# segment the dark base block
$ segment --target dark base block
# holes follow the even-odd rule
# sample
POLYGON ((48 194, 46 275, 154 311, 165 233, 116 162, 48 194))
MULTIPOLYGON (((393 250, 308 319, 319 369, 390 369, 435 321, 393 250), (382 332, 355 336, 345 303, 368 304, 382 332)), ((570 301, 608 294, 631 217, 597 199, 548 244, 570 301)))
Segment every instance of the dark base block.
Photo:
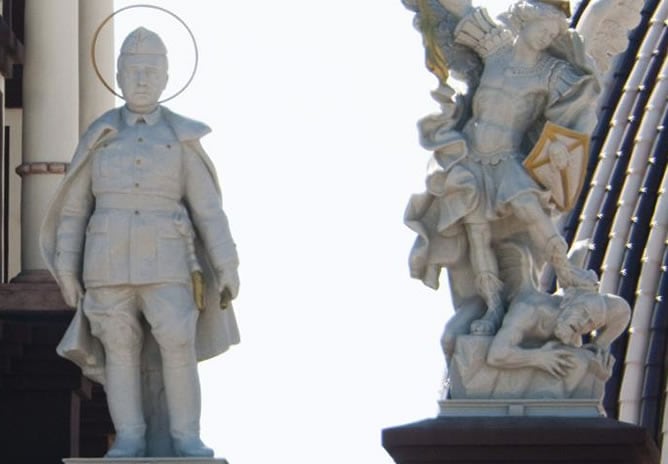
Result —
POLYGON ((135 458, 103 458, 67 458, 63 459, 63 464, 228 464, 228 460, 221 458, 209 458, 167 457, 163 458, 157 457, 135 458))
POLYGON ((405 425, 383 429, 381 443, 397 464, 440 463, 446 464, 481 463, 590 463, 659 464, 659 450, 644 428, 606 418, 520 417, 439 417, 405 425))

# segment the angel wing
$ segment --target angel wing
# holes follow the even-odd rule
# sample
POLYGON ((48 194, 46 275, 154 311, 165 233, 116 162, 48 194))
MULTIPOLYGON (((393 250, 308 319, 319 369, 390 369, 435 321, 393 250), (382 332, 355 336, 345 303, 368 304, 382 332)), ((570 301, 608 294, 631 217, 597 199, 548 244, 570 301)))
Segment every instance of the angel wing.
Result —
MULTIPOLYGON (((483 66, 479 56, 469 48, 455 43, 454 32, 459 18, 444 8, 439 0, 401 0, 405 7, 415 12, 414 25, 421 32, 425 49, 426 67, 438 78, 438 88, 432 91, 432 96, 440 105, 441 113, 424 117, 419 123, 422 145, 430 150, 438 143, 434 141, 435 135, 457 127, 467 118, 470 105, 469 99, 478 85, 483 66)), ((463 4, 470 6, 470 0, 463 0, 463 4)))
POLYGON ((482 64, 476 54, 466 47, 454 43, 454 30, 459 20, 455 15, 446 10, 438 0, 401 0, 405 6, 416 13, 414 23, 416 28, 422 33, 426 56, 426 64, 428 69, 437 76, 440 85, 447 86, 446 82, 452 72, 452 77, 467 84, 471 84, 476 81, 482 69, 482 64))
POLYGON ((598 77, 601 82, 607 82, 608 73, 614 68, 615 59, 627 49, 629 42, 628 36, 630 31, 637 26, 641 18, 641 12, 644 2, 643 0, 592 0, 585 7, 576 27, 577 32, 584 38, 585 51, 593 58, 597 69, 598 77))

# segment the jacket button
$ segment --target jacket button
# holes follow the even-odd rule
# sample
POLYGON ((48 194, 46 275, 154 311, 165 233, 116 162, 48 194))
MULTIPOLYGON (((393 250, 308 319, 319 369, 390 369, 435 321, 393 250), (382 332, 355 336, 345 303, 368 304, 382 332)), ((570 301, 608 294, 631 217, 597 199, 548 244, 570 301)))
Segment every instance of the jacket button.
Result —
POLYGON ((135 215, 139 215, 140 214, 138 210, 135 210, 134 213, 135 215))

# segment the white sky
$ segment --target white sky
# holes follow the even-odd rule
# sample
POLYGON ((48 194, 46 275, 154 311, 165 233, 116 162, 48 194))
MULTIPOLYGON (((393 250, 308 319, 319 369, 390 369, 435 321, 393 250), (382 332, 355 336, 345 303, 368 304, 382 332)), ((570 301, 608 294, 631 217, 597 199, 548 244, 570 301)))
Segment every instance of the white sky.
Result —
MULTIPOLYGON (((181 17, 196 34, 200 55, 199 70, 190 88, 166 106, 210 125, 214 131, 202 140, 217 168, 223 191, 225 208, 240 255, 241 292, 235 307, 243 341, 225 354, 200 365, 203 399, 202 435, 205 442, 233 464, 288 463, 292 464, 393 463, 381 445, 381 429, 435 416, 444 365, 439 342, 443 326, 452 313, 447 285, 436 293, 408 276, 407 257, 415 236, 403 223, 404 208, 411 194, 422 191, 428 153, 418 145, 416 120, 438 109, 429 94, 437 80, 425 69, 421 36, 412 26, 413 14, 398 0, 280 1, 233 1, 207 0, 143 2, 167 8, 181 17)), ((118 15, 119 42, 136 23, 157 31, 166 40, 170 55, 170 81, 178 88, 192 66, 192 48, 182 30, 163 29, 161 12, 133 9, 118 15)), ((136 3, 116 0, 116 8, 136 3)))

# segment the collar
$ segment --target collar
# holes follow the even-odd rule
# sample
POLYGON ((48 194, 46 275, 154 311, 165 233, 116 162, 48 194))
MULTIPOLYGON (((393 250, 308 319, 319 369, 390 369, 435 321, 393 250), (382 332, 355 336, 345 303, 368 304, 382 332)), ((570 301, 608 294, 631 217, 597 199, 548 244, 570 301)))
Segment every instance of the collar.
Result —
POLYGON ((155 125, 161 118, 161 109, 159 105, 153 112, 144 114, 136 113, 130 110, 129 110, 127 106, 122 106, 122 113, 123 119, 128 126, 132 126, 136 125, 139 120, 142 119, 149 125, 155 125))

